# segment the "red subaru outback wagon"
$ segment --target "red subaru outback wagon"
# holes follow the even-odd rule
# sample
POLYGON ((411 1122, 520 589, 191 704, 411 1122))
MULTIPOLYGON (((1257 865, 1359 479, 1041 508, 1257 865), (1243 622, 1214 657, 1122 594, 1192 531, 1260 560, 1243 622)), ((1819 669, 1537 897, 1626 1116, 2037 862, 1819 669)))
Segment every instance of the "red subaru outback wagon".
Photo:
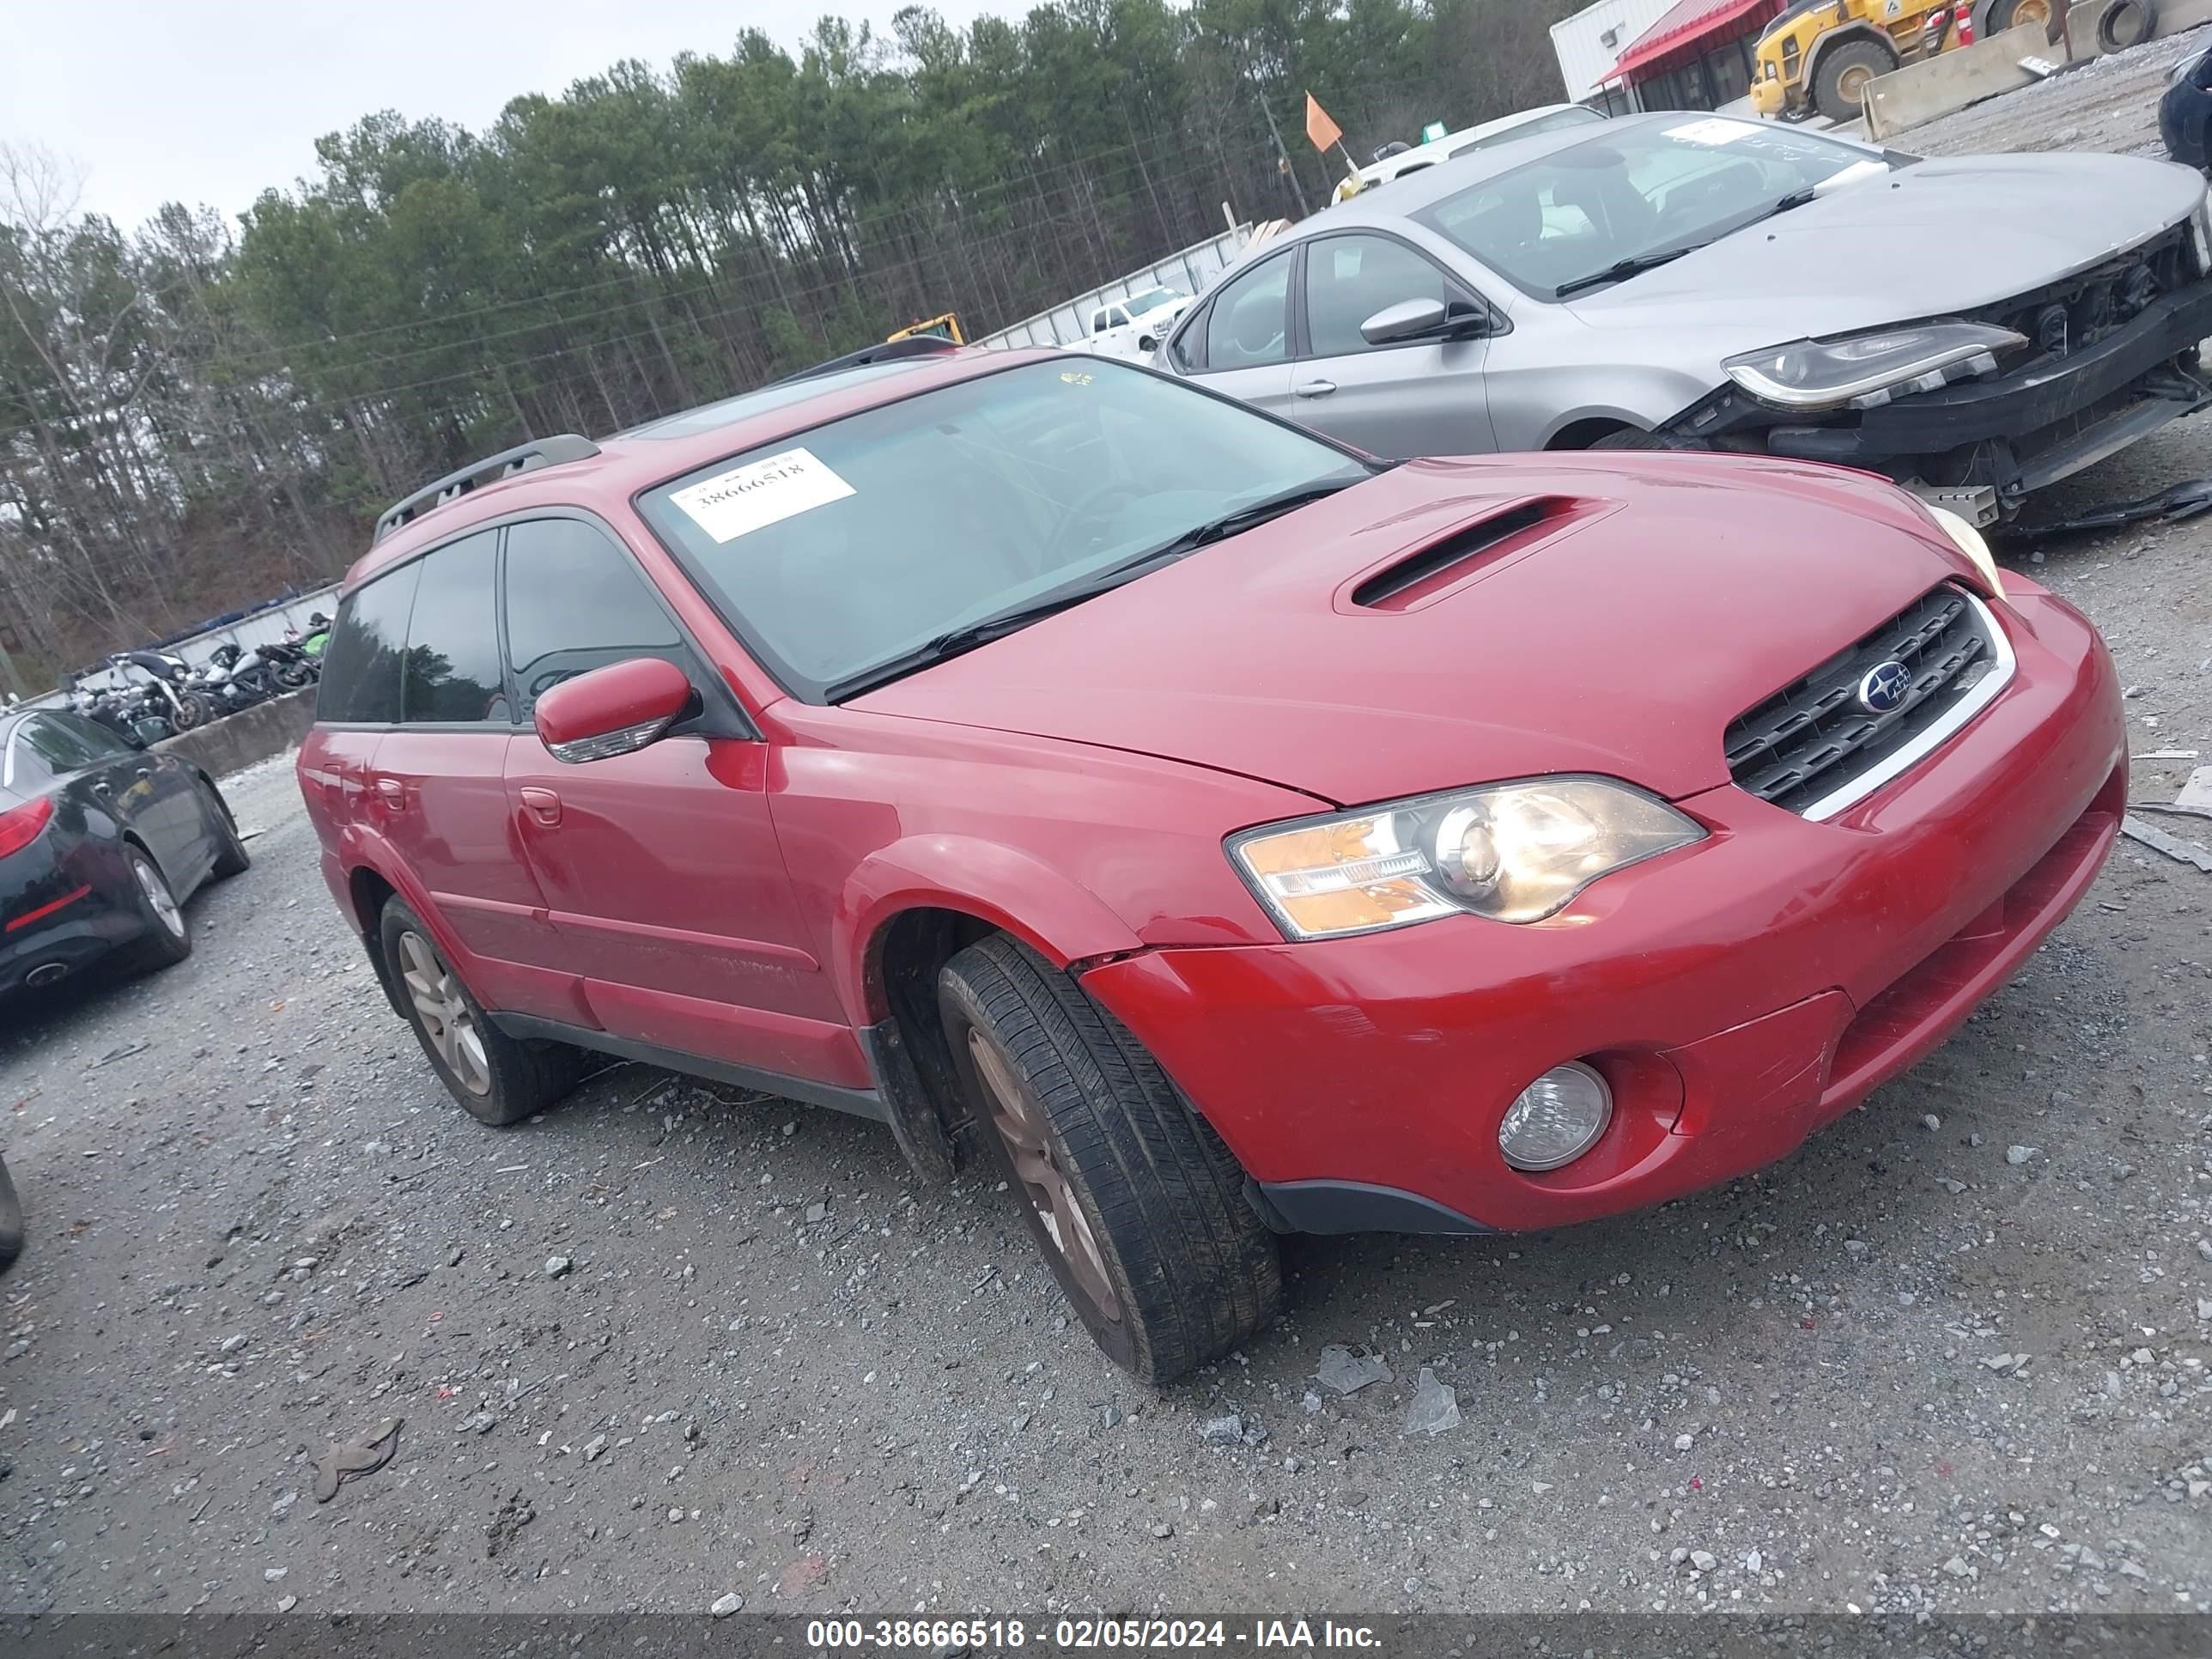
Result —
POLYGON ((972 1149, 1000 1159, 1060 1285, 1107 1354, 1141 1377, 1164 1381, 1244 1342, 1279 1306, 1278 1231, 1534 1230, 1661 1202, 1773 1161, 1941 1042, 2068 913, 2109 851, 2124 800, 2121 699, 2100 636, 2059 598, 1995 566, 1973 532, 1875 477, 1766 459, 1621 453, 1376 463, 1240 404, 1131 365, 1043 354, 884 350, 599 441, 556 437, 496 457, 395 506, 349 579, 299 774, 335 896, 447 1088, 477 1118, 507 1125, 552 1104, 593 1050, 738 1082, 884 1121, 917 1170, 941 1179, 972 1149))

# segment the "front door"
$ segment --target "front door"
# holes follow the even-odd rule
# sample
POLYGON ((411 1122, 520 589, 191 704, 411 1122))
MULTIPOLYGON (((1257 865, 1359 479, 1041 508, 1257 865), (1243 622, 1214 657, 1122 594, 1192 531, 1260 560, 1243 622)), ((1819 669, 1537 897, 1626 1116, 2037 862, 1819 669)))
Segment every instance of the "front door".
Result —
POLYGON ((525 722, 507 755, 508 807, 549 909, 558 959, 579 976, 595 1020, 608 1032, 659 1048, 847 1087, 866 1087, 869 1078, 829 979, 808 946, 768 806, 771 750, 757 738, 730 736, 743 717, 622 545, 595 520, 554 516, 510 526, 504 573, 508 653, 525 722), (536 699, 563 679, 615 662, 648 655, 676 662, 701 690, 710 712, 641 751, 578 765, 556 762, 526 725, 536 699))
POLYGON ((1472 295, 1422 253, 1393 238, 1374 234, 1348 234, 1316 238, 1306 244, 1303 289, 1305 319, 1304 355, 1291 367, 1291 418, 1384 459, 1484 453, 1496 447, 1483 368, 1489 342, 1482 338, 1370 345, 1360 332, 1364 321, 1389 307, 1413 299, 1440 299, 1449 314, 1475 319, 1486 313, 1472 295))

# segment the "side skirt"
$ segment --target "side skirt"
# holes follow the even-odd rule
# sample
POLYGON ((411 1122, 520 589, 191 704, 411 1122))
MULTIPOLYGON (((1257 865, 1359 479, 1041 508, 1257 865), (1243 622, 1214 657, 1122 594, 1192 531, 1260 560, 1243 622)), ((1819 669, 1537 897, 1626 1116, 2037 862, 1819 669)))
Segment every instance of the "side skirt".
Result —
POLYGON ((849 1089, 773 1073, 540 1018, 513 1013, 494 1013, 489 1016, 498 1030, 516 1039, 550 1041, 755 1090, 888 1124, 892 1121, 891 1110, 878 1091, 849 1089))

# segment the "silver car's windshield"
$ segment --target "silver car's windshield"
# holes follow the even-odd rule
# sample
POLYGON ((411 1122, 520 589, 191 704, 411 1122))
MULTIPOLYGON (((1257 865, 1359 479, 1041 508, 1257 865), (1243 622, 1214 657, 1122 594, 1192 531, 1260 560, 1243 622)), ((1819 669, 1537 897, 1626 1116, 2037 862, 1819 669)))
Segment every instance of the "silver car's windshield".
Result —
POLYGON ((809 700, 833 701, 896 665, 921 666, 933 643, 963 629, 1078 599, 1139 559, 1204 527, 1274 500, 1344 485, 1369 475, 1366 463, 1294 427, 1141 369, 1083 356, 1023 364, 882 404, 717 461, 644 493, 636 501, 645 519, 786 688, 809 700))
POLYGON ((1673 122, 1607 125, 1585 142, 1561 149, 1443 199, 1414 216, 1525 291, 1545 299, 1634 276, 1640 265, 1703 244, 1757 220, 1846 170, 1876 159, 1862 149, 1765 123, 1687 114, 1673 122))

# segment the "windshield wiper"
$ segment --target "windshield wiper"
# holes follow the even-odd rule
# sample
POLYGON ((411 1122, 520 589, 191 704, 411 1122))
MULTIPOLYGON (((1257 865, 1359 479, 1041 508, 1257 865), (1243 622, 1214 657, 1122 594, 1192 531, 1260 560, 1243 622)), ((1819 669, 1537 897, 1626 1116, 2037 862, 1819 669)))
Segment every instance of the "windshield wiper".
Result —
POLYGON ((1818 198, 1818 187, 1808 186, 1785 194, 1746 222, 1755 223, 1808 204, 1818 198))
POLYGON ((828 685, 823 700, 834 703, 991 642, 1137 579, 1156 567, 1342 489, 1360 479, 1340 479, 1280 492, 1201 525, 1115 566, 1078 586, 1047 594, 1034 601, 947 630, 894 659, 828 685))
POLYGON ((1679 258, 1705 244, 1698 243, 1627 257, 1599 271, 1589 273, 1558 285, 1554 289, 1554 297, 1562 298, 1597 286, 1622 281, 1679 258))
POLYGON ((1146 553, 1133 562, 1141 565, 1180 556, 1229 538, 1340 491, 1360 479, 1335 479, 1291 489, 1260 500, 1195 526, 1146 553))

